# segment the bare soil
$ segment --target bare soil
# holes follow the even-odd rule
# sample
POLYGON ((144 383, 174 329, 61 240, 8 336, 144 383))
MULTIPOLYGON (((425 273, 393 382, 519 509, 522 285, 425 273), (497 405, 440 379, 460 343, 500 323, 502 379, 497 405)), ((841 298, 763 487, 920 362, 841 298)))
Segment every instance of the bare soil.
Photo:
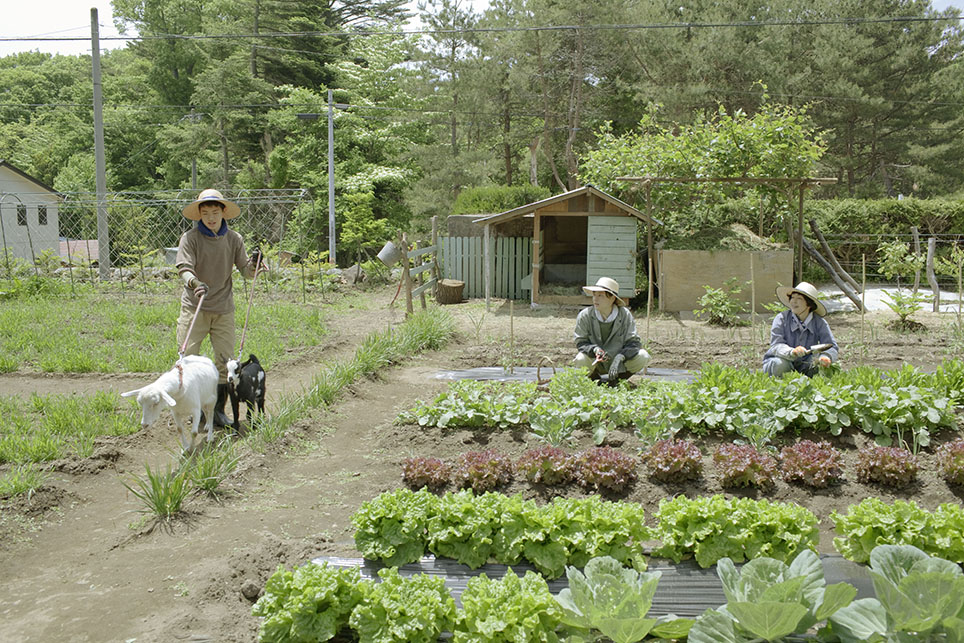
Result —
MULTIPOLYGON (((461 430, 446 431, 393 424, 398 412, 445 389, 446 383, 433 377, 437 371, 478 366, 565 364, 572 355, 572 333, 577 307, 528 307, 500 301, 487 314, 479 301, 446 307, 458 321, 458 336, 445 350, 414 357, 374 379, 355 382, 332 407, 311 413, 264 453, 248 451, 221 498, 191 497, 185 516, 154 526, 136 513, 139 504, 121 483, 151 467, 167 467, 177 446, 176 429, 167 417, 149 429, 124 438, 101 439, 91 458, 52 463, 49 483, 30 496, 0 499, 0 641, 255 641, 259 622, 250 613, 254 594, 278 565, 297 566, 319 555, 355 556, 350 517, 362 502, 400 486, 400 461, 410 455, 430 455, 452 459, 464 451, 492 447, 515 457, 529 447, 520 431, 483 434, 461 430)), ((945 358, 959 355, 959 345, 951 341, 954 319, 921 312, 915 316, 928 330, 907 335, 886 327, 894 315, 870 312, 864 320, 857 314, 830 317, 846 366, 865 363, 889 369, 907 363, 932 371, 945 358)), ((738 329, 718 329, 664 315, 647 323, 642 310, 637 329, 648 340, 654 367, 696 369, 705 361, 756 367, 768 341, 768 325, 738 329)), ((402 322, 404 308, 388 306, 395 288, 373 291, 362 305, 330 318, 331 335, 307 357, 268 372, 268 413, 283 395, 297 394, 326 364, 350 358, 356 345, 369 334, 402 322)), ((833 552, 830 514, 873 494, 885 500, 912 499, 931 510, 942 502, 959 501, 958 495, 933 473, 933 454, 923 453, 919 483, 900 492, 856 483, 850 459, 859 439, 839 443, 848 459, 846 482, 818 493, 781 483, 761 497, 808 506, 822 519, 821 550, 833 552)), ((7 395, 128 390, 150 381, 154 375, 54 376, 14 373, 0 376, 0 391, 7 395)), ((641 478, 623 497, 654 511, 660 498, 723 492, 708 466, 706 479, 685 487, 669 487, 641 478)), ((544 499, 549 493, 580 494, 578 487, 546 491, 515 482, 506 491, 544 499)), ((637 438, 617 431, 608 438, 612 444, 634 452, 637 438)))

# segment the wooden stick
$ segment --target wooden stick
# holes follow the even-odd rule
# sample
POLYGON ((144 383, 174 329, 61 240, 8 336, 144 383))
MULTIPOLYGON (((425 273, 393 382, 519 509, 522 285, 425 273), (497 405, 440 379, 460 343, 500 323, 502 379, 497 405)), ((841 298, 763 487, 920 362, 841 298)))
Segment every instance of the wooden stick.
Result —
MULTIPOLYGON (((919 232, 917 226, 912 226, 911 230, 913 238, 915 260, 921 253, 919 232)), ((921 273, 919 268, 915 272, 913 291, 916 294, 919 290, 921 273)))
POLYGON ((827 258, 837 271, 839 275, 851 285, 856 290, 860 290, 857 282, 844 270, 835 256, 826 240, 819 229, 815 219, 811 218, 808 221, 811 228, 823 251, 827 258))
POLYGON ((863 310, 863 305, 852 288, 839 276, 831 265, 812 245, 809 241, 804 238, 802 240, 802 249, 809 254, 825 269, 845 295, 861 310, 863 310))
POLYGON ((862 278, 861 299, 862 303, 861 310, 861 346, 864 342, 864 331, 865 313, 866 307, 862 304, 865 302, 866 284, 866 254, 862 254, 862 278))
POLYGON ((926 258, 926 277, 933 293, 932 304, 932 311, 936 313, 940 312, 940 291, 934 270, 934 258, 936 247, 936 238, 930 237, 928 240, 928 248, 926 258))

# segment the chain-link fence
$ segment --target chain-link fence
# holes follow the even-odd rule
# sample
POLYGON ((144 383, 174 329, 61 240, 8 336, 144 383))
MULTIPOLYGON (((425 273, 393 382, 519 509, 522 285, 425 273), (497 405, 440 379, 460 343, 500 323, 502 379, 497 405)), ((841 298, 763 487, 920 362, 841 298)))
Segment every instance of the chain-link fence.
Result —
MULTIPOLYGON (((0 274, 8 278, 28 270, 50 272, 63 265, 94 277, 93 266, 99 266, 100 248, 98 237, 98 201, 96 193, 0 193, 0 242, 3 252, 0 274)), ((109 271, 96 271, 112 278, 146 265, 172 264, 180 235, 194 224, 180 214, 184 206, 196 198, 198 191, 192 190, 110 193, 106 195, 109 271)), ((241 215, 230 221, 230 226, 242 235, 249 250, 256 245, 268 245, 277 253, 299 254, 319 251, 327 246, 327 229, 318 229, 314 202, 307 190, 225 190, 224 196, 241 206, 241 215)))

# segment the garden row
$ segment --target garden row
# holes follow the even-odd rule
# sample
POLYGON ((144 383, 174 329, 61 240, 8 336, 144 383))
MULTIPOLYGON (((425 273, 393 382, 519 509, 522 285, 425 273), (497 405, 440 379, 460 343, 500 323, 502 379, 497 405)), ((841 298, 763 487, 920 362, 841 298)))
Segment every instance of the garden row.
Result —
POLYGON ((671 436, 684 429, 698 436, 712 431, 735 436, 758 447, 766 446, 784 430, 809 430, 836 436, 849 429, 862 431, 882 446, 901 444, 915 452, 929 445, 933 433, 957 427, 954 408, 964 403, 964 361, 948 360, 934 374, 924 374, 910 366, 890 371, 865 366, 810 379, 796 373, 777 380, 761 372, 710 364, 704 365, 692 383, 641 381, 636 389, 596 387, 579 369, 566 369, 554 375, 547 394, 541 394, 533 383, 455 382, 432 402, 420 402, 397 417, 398 422, 445 428, 505 428, 527 426, 535 438, 554 446, 569 442, 577 428, 590 427, 597 445, 602 443, 608 430, 617 427, 632 428, 646 445, 671 436))
MULTIPOLYGON (((582 566, 593 557, 610 556, 629 566, 637 566, 649 554, 679 562, 690 557, 706 568, 725 556, 738 562, 764 556, 786 561, 803 549, 816 549, 819 538, 818 519, 809 509, 794 504, 716 495, 691 499, 684 496, 661 500, 651 526, 647 526, 643 507, 637 503, 604 501, 597 496, 581 498, 556 498, 545 504, 493 492, 477 495, 468 490, 435 495, 425 490, 398 489, 365 502, 353 516, 356 549, 367 559, 394 566, 415 562, 428 552, 463 563, 474 569, 490 561, 510 565, 526 561, 550 579, 560 576, 566 565, 582 566)), ((932 512, 904 500, 888 505, 873 497, 849 507, 847 514, 831 513, 837 535, 835 546, 845 558, 865 563, 872 549, 879 544, 910 545, 964 564, 964 508, 955 503, 944 503, 932 512)))
MULTIPOLYGON (((587 489, 601 492, 622 493, 637 480, 637 471, 641 464, 650 479, 666 484, 678 484, 700 479, 704 474, 703 454, 693 441, 667 438, 645 448, 639 458, 610 447, 595 447, 573 454, 560 447, 546 446, 526 450, 517 460, 495 450, 471 451, 461 454, 450 464, 434 457, 416 456, 402 460, 402 480, 410 488, 440 490, 451 484, 458 488, 469 488, 478 493, 495 490, 509 484, 515 475, 533 484, 552 486, 576 483, 587 489)), ((822 488, 844 481, 842 453, 827 441, 802 440, 781 449, 778 458, 749 444, 724 443, 718 446, 711 457, 723 488, 755 487, 770 488, 779 476, 785 481, 813 488, 822 488)), ((918 456, 900 447, 865 446, 857 450, 854 468, 857 481, 901 488, 916 481, 919 467, 918 456)), ((964 437, 943 444, 936 449, 936 465, 939 475, 950 485, 964 486, 964 437)))
POLYGON ((964 636, 964 574, 956 564, 927 554, 912 546, 882 546, 873 549, 870 570, 877 597, 854 600, 858 590, 847 582, 827 585, 819 557, 804 549, 788 563, 766 557, 754 559, 738 569, 729 558, 720 559, 717 569, 727 603, 694 619, 648 615, 662 574, 626 568, 613 558, 602 556, 588 560, 583 571, 567 566, 568 587, 552 596, 544 578, 529 571, 521 579, 510 568, 502 579, 490 579, 484 574, 469 580, 458 610, 442 578, 419 574, 403 578, 395 566, 379 570, 380 583, 361 579, 357 568, 341 569, 310 563, 291 572, 280 567, 269 580, 252 613, 263 618, 259 635, 261 643, 327 641, 342 633, 363 643, 430 643, 448 631, 455 643, 481 642, 556 641, 589 642, 603 637, 616 643, 687 638, 690 643, 777 641, 792 636, 830 642, 938 640, 959 642, 964 636))

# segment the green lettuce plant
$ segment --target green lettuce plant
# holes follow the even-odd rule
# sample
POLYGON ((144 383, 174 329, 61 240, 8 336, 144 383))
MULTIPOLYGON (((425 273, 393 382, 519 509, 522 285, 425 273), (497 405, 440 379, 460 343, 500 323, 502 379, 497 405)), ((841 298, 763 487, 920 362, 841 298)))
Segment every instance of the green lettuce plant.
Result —
POLYGON ((259 642, 264 643, 305 643, 330 640, 348 625, 351 612, 362 600, 360 573, 356 568, 337 568, 309 563, 291 572, 280 566, 266 583, 264 592, 252 609, 253 616, 263 617, 259 632, 259 642))
POLYGON ((536 573, 529 571, 521 579, 510 568, 501 580, 490 579, 484 574, 469 580, 461 597, 463 608, 458 614, 452 637, 453 643, 514 643, 520 641, 540 641, 546 643, 555 643, 564 640, 564 627, 562 621, 562 609, 554 599, 544 579, 536 573))
POLYGON ((857 504, 849 506, 846 515, 833 511, 830 517, 834 523, 837 536, 833 539, 836 550, 847 559, 860 563, 869 562, 872 551, 879 545, 912 545, 927 553, 958 563, 964 562, 964 509, 959 503, 943 503, 932 512, 920 507, 913 501, 895 500, 893 504, 888 504, 875 497, 869 497, 857 504))
POLYGON ((860 599, 841 609, 830 617, 830 629, 836 640, 848 643, 964 641, 964 574, 958 565, 944 559, 931 556, 913 546, 881 545, 872 551, 870 557, 870 573, 877 597, 860 599))
POLYGON ((722 558, 728 557, 738 562, 764 556, 786 561, 805 549, 815 549, 819 538, 816 516, 806 508, 797 505, 744 498, 729 499, 718 494, 691 499, 681 495, 675 498, 661 500, 656 516, 658 523, 654 536, 661 541, 661 546, 653 551, 654 555, 671 559, 677 562, 692 556, 701 567, 709 567, 722 558))
POLYGON ((649 636, 672 639, 685 637, 693 619, 678 619, 673 614, 654 618, 647 618, 661 573, 627 569, 612 557, 604 556, 589 560, 583 573, 574 567, 567 567, 568 587, 562 590, 555 598, 561 607, 563 623, 583 633, 570 635, 571 642, 596 640, 596 634, 601 634, 616 643, 633 643, 649 636))
POLYGON ((435 514, 438 498, 426 490, 412 491, 408 489, 401 489, 391 493, 386 493, 364 503, 351 517, 356 530, 354 538, 356 549, 367 559, 380 560, 391 567, 417 561, 424 555, 427 545, 426 531, 429 517, 435 514))
POLYGON ((693 643, 739 643, 755 641, 781 641, 793 634, 803 634, 852 602, 857 590, 846 582, 826 586, 822 564, 814 551, 803 550, 788 564, 771 558, 763 557, 749 561, 739 571, 730 558, 722 558, 718 563, 717 573, 722 583, 727 603, 719 608, 706 610, 697 620, 689 632, 688 642, 693 643))
POLYGON ((443 631, 450 630, 455 621, 456 609, 454 600, 446 588, 444 577, 418 574, 405 578, 401 577, 396 567, 390 567, 378 571, 381 582, 361 584, 363 596, 350 615, 349 624, 358 635, 361 643, 435 643, 443 631))

